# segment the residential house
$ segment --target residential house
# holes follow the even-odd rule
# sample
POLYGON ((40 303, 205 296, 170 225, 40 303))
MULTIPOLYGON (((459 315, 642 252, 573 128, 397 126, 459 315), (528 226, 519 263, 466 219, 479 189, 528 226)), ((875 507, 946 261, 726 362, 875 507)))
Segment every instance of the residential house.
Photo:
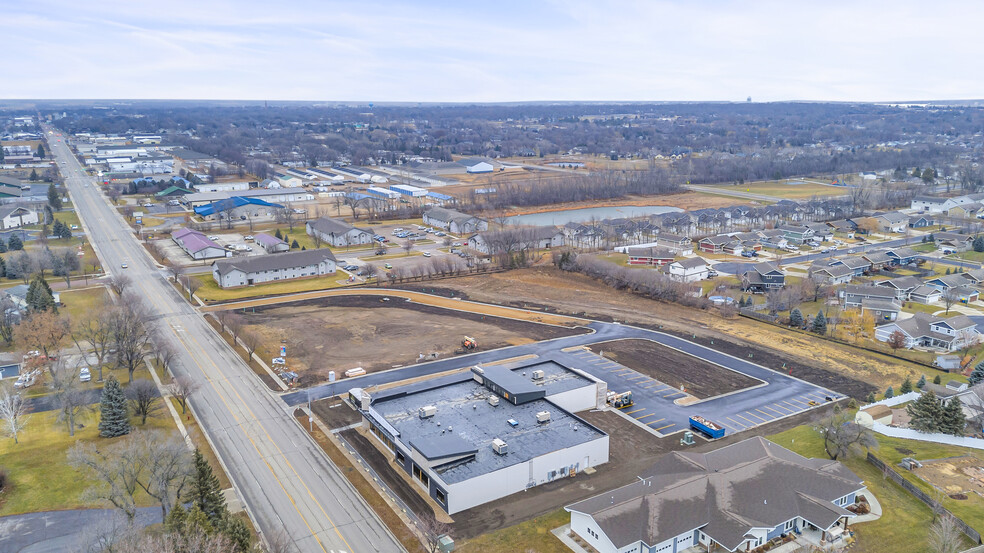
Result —
POLYGON ((886 250, 885 252, 891 259, 891 265, 900 266, 908 265, 916 261, 919 254, 911 248, 905 247, 896 247, 886 250))
POLYGON ((213 262, 213 278, 221 288, 231 288, 261 284, 269 282, 310 278, 336 273, 336 261, 331 251, 325 248, 258 256, 252 256, 213 262))
POLYGON ((883 280, 875 283, 875 285, 885 287, 894 291, 896 299, 903 302, 908 300, 910 292, 923 285, 923 282, 914 276, 904 276, 895 278, 883 280))
POLYGON ((957 273, 930 279, 926 281, 927 285, 937 288, 944 294, 954 294, 957 301, 961 303, 968 303, 977 301, 979 295, 979 291, 971 286, 971 281, 962 274, 957 273))
POLYGON ((901 304, 894 300, 889 301, 875 298, 864 298, 861 302, 861 310, 863 314, 870 313, 876 323, 896 321, 901 311, 901 304))
POLYGON ((0 206, 0 229, 4 230, 23 226, 39 224, 38 212, 22 206, 8 205, 4 206, 0 206))
POLYGON ((598 553, 658 552, 677 553, 688 550, 736 552, 756 549, 772 539, 789 534, 809 534, 815 542, 837 542, 847 535, 850 520, 856 515, 847 509, 866 488, 862 480, 839 462, 825 459, 807 459, 761 437, 754 437, 705 453, 678 451, 663 455, 634 482, 565 507, 571 514, 570 530, 598 553))
POLYGON ((828 221, 826 224, 832 229, 835 234, 852 235, 857 230, 857 226, 853 221, 845 219, 838 219, 840 220, 828 221))
POLYGON ((768 262, 753 264, 752 268, 741 274, 742 286, 744 290, 756 292, 764 292, 770 289, 782 288, 785 284, 785 274, 773 264, 768 262))
POLYGON ((692 257, 673 262, 668 265, 668 272, 671 277, 682 282, 694 282, 707 278, 710 268, 706 261, 699 257, 692 257))
POLYGON ((745 232, 736 234, 732 236, 741 243, 743 250, 750 251, 761 251, 763 247, 761 242, 761 238, 757 233, 751 232, 745 232))
POLYGON ((766 229, 768 230, 759 231, 758 233, 765 242, 771 247, 777 249, 783 249, 790 245, 788 240, 787 240, 783 231, 778 229, 766 229))
POLYGON ((881 230, 883 223, 884 222, 874 217, 856 217, 849 220, 855 225, 855 232, 859 234, 867 234, 881 230))
POLYGON ((784 236, 789 243, 798 244, 803 244, 814 239, 815 237, 815 231, 807 226, 795 225, 783 225, 778 227, 778 230, 782 231, 784 236))
POLYGON ((969 235, 953 232, 939 232, 932 235, 938 249, 943 250, 951 250, 955 252, 961 252, 971 250, 974 237, 969 235))
POLYGON ((893 258, 884 251, 871 251, 860 256, 871 264, 870 271, 876 271, 887 268, 893 264, 893 258))
POLYGON ((909 348, 918 347, 954 351, 979 342, 980 336, 975 323, 965 315, 957 315, 947 318, 940 317, 917 311, 911 318, 895 321, 875 328, 875 338, 886 343, 893 332, 900 331, 905 337, 905 346, 909 348))
POLYGON ((903 233, 908 225, 908 216, 897 211, 884 213, 878 214, 873 216, 878 222, 879 230, 884 233, 903 233))
POLYGON ((984 281, 984 269, 974 269, 959 273, 957 273, 967 279, 969 283, 978 286, 984 281))
POLYGON ((214 242, 201 232, 186 228, 182 228, 172 233, 171 239, 189 255, 194 259, 199 260, 220 257, 230 257, 232 253, 214 242))
POLYGON ((832 228, 824 223, 806 223, 804 226, 813 231, 814 239, 821 242, 833 240, 834 236, 834 232, 832 228))
POLYGON ((666 249, 675 254, 687 253, 693 251, 693 244, 690 238, 684 236, 661 232, 657 237, 656 242, 658 247, 666 249))
POLYGON ((697 243, 698 250, 702 253, 716 254, 725 253, 725 246, 737 244, 741 247, 739 242, 730 236, 724 235, 717 235, 700 239, 697 243))
POLYGON ((973 202, 965 204, 952 207, 947 211, 947 215, 952 218, 967 218, 969 219, 978 218, 984 215, 984 204, 977 202, 973 202))
POLYGON ((932 216, 924 215, 919 215, 915 216, 910 216, 908 226, 911 228, 923 228, 930 227, 936 225, 935 220, 932 216))
POLYGON ((852 270, 854 276, 860 276, 869 271, 872 267, 871 262, 866 259, 862 256, 847 256, 849 257, 837 258, 831 265, 840 264, 852 270))
POLYGON ((928 305, 938 304, 942 299, 942 291, 938 288, 924 284, 912 289, 909 293, 908 300, 917 303, 928 305))
POLYGON ((358 228, 342 220, 328 217, 322 217, 315 220, 307 222, 305 226, 307 234, 335 247, 339 247, 372 243, 374 234, 370 228, 358 228))
POLYGON ((673 262, 675 256, 667 250, 653 247, 629 247, 625 249, 628 256, 628 264, 633 265, 648 265, 661 266, 673 262))
POLYGON ((258 233, 254 238, 255 243, 262 247, 268 254, 278 253, 282 253, 290 250, 290 246, 283 240, 265 233, 258 233))
POLYGON ((812 278, 822 278, 825 283, 832 285, 837 285, 850 282, 854 276, 854 271, 843 265, 830 265, 823 263, 813 264, 809 270, 809 276, 812 278))
POLYGON ((880 286, 868 285, 852 285, 848 284, 838 292, 844 309, 855 308, 861 308, 863 300, 868 299, 882 300, 888 302, 897 302, 896 292, 889 288, 880 286))
POLYGON ((488 229, 488 222, 482 219, 450 209, 441 207, 432 207, 423 213, 423 220, 425 224, 430 226, 439 227, 452 233, 452 234, 463 235, 483 231, 488 229))

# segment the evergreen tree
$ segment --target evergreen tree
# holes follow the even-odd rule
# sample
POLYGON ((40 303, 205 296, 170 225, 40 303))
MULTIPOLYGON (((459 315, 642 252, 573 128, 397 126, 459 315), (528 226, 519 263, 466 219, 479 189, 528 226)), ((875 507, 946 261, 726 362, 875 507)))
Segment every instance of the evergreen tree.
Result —
POLYGON ((922 375, 918 381, 917 380, 916 387, 917 389, 922 390, 926 384, 926 379, 925 375, 922 375))
POLYGON ((790 325, 797 328, 801 327, 803 324, 803 317, 802 313, 798 308, 794 308, 790 313, 790 325))
POLYGON ((46 154, 43 144, 39 143, 37 148, 36 150, 36 154, 38 158, 43 159, 45 158, 46 154))
POLYGON ((928 391, 921 394, 919 398, 914 402, 908 405, 906 409, 911 418, 910 427, 921 432, 935 432, 939 430, 943 422, 943 408, 934 392, 928 391))
POLYGON ((39 272, 31 281, 25 300, 31 311, 36 312, 51 310, 57 314, 57 307, 54 300, 52 291, 49 284, 42 278, 39 272))
POLYGON ((935 242, 935 237, 933 233, 930 233, 928 236, 926 241, 929 242, 935 242))
POLYGON ((14 233, 16 234, 12 234, 8 241, 8 246, 9 250, 16 251, 23 250, 23 244, 19 234, 14 233))
POLYGON ((827 330, 827 323, 823 311, 820 311, 814 319, 812 326, 812 331, 820 335, 825 335, 827 330))
POLYGON ((941 423, 938 429, 941 432, 956 436, 963 436, 967 422, 962 407, 962 403, 957 397, 953 397, 943 406, 941 423))
POLYGON ((29 176, 29 180, 33 182, 38 180, 38 175, 35 169, 32 169, 32 170, 29 176))
POLYGON ((937 385, 940 385, 941 383, 941 377, 940 375, 936 375, 933 380, 933 383, 937 385))
POLYGON ((280 229, 276 229, 275 233, 275 237, 278 239, 283 239, 283 234, 282 234, 280 229))
POLYGON ((183 534, 185 522, 188 513, 179 501, 168 514, 164 522, 164 527, 167 532, 183 534))
POLYGON ((968 378, 970 385, 975 385, 983 381, 984 381, 984 361, 982 361, 976 365, 971 373, 968 378))
POLYGON ((127 401, 119 381, 111 375, 106 381, 101 395, 99 431, 101 437, 114 437, 129 434, 131 430, 127 401))
POLYGON ((217 525, 228 513, 224 497, 222 494, 218 478, 214 474, 211 467, 197 447, 194 454, 194 473, 190 491, 186 499, 202 512, 213 527, 217 525))
POLYGON ((977 235, 974 239, 972 243, 973 250, 976 252, 984 252, 984 235, 977 235))
POLYGON ((5 261, 3 257, 0 257, 0 278, 5 277, 6 275, 6 265, 5 261))
POLYGON ((52 232, 54 236, 60 237, 62 232, 63 227, 63 223, 59 220, 55 218, 52 228, 52 232))
POLYGON ((63 239, 71 239, 73 235, 70 226, 67 224, 63 224, 61 233, 57 235, 63 239))
POLYGON ((946 275, 950 275, 951 273, 951 269, 949 268, 947 268, 945 273, 946 275))
POLYGON ((874 392, 870 392, 867 396, 865 401, 868 403, 874 403, 876 400, 874 392))
POLYGON ((0 239, 0 253, 6 253, 8 250, 7 244, 5 240, 0 239))
POLYGON ((54 183, 51 183, 48 188, 47 195, 48 204, 53 210, 57 211, 62 209, 62 201, 61 197, 56 188, 54 183))
POLYGON ((890 386, 886 389, 884 396, 887 399, 894 397, 895 393, 894 392, 894 388, 890 386))
POLYGON ((900 388, 900 393, 904 394, 909 393, 913 391, 913 387, 911 381, 911 379, 907 376, 900 388))
POLYGON ((183 529, 185 535, 198 534, 209 535, 214 532, 215 528, 207 516, 196 503, 188 511, 183 520, 183 529))
POLYGON ((222 526, 221 531, 232 543, 237 553, 245 553, 249 551, 252 545, 252 538, 249 529, 243 520, 239 518, 231 516, 227 516, 224 520, 222 526))
POLYGON ((295 239, 294 239, 291 244, 290 247, 292 249, 298 249, 300 246, 297 240, 295 239))

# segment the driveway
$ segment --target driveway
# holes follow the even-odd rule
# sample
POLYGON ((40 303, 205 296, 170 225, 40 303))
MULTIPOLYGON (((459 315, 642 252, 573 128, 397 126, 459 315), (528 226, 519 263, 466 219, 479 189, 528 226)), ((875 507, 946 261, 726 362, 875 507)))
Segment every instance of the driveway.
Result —
MULTIPOLYGON (((108 509, 85 509, 81 510, 52 511, 0 517, 0 551, 7 553, 61 553, 72 551, 83 550, 87 542, 101 532, 108 532, 115 524, 126 524, 118 517, 119 511, 108 509)), ((160 523, 162 519, 160 507, 138 508, 135 524, 140 527, 160 523)))

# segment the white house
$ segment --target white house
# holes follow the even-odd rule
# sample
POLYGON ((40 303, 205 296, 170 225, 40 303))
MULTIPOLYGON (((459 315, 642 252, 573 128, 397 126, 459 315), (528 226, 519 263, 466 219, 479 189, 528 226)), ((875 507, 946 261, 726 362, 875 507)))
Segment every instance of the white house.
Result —
POLYGON ((336 272, 336 261, 331 251, 325 248, 258 256, 253 256, 213 262, 213 278, 221 288, 230 288, 260 284, 270 282, 314 277, 333 274, 336 272))
POLYGON ((426 225, 437 227, 447 230, 453 234, 466 234, 483 231, 488 229, 488 222, 477 217, 462 213, 455 210, 439 207, 432 207, 423 213, 423 220, 426 225))
POLYGON ((2 206, 0 209, 0 229, 8 229, 37 224, 39 223, 38 213, 21 206, 2 206))
POLYGON ((360 229, 344 221, 327 217, 323 217, 306 223, 306 233, 310 236, 315 236, 332 246, 339 247, 372 243, 374 234, 371 229, 360 229))
POLYGON ((489 255, 507 252, 517 253, 523 251, 548 249, 565 245, 565 236, 563 232, 555 227, 519 227, 473 235, 468 238, 468 246, 483 254, 489 255))
POLYGON ((678 280, 685 282, 694 282, 707 278, 709 271, 709 266, 705 260, 699 257, 692 257, 669 263, 668 270, 670 276, 678 280))
POLYGON ((894 322, 880 326, 875 329, 875 338, 886 343, 894 332, 899 331, 905 336, 905 348, 919 347, 939 349, 946 351, 953 351, 980 342, 980 336, 975 323, 965 315, 958 315, 948 318, 937 317, 923 312, 917 312, 911 318, 894 322))

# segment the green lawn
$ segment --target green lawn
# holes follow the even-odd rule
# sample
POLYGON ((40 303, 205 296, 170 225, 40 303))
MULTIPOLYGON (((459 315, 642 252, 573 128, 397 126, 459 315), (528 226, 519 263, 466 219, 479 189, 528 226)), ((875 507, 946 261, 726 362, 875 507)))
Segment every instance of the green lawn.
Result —
MULTIPOLYGON (((737 191, 783 198, 810 198, 814 196, 834 196, 846 194, 846 190, 842 188, 807 183, 796 185, 787 184, 783 181, 762 181, 746 183, 741 185, 709 185, 708 188, 720 188, 724 191, 737 191)), ((801 181, 801 179, 789 179, 793 181, 801 181)), ((822 182, 820 179, 808 179, 822 182)))
MULTIPOLYGON (((97 441, 109 444, 111 440, 98 437, 98 404, 94 404, 94 412, 76 420, 85 427, 77 430, 74 437, 69 437, 65 424, 56 421, 56 412, 45 412, 32 415, 24 432, 19 438, 19 444, 14 444, 12 439, 3 439, 0 443, 0 466, 7 471, 10 482, 10 489, 0 494, 0 515, 7 515, 38 511, 67 509, 97 506, 81 500, 81 492, 91 484, 66 462, 67 450, 77 441, 97 441)), ((169 430, 175 430, 174 421, 168 414, 148 419, 146 426, 140 427, 138 418, 131 419, 134 428, 159 428, 169 430)), ((148 495, 141 493, 137 495, 138 506, 148 506, 156 504, 148 495)))
POLYGON ((324 277, 286 281, 232 289, 221 289, 209 274, 199 275, 199 279, 203 282, 203 286, 195 294, 204 301, 213 302, 245 299, 260 296, 304 292, 342 287, 346 285, 338 282, 347 276, 340 272, 338 274, 324 277))
POLYGON ((98 312, 107 305, 109 298, 106 288, 100 286, 88 288, 60 291, 60 299, 65 305, 60 312, 67 314, 71 320, 76 321, 84 318, 89 314, 98 312))
MULTIPOLYGON (((927 530, 934 520, 930 508, 887 478, 861 455, 847 459, 844 464, 860 477, 882 505, 883 515, 879 520, 850 526, 858 537, 858 549, 863 552, 876 553, 923 553, 927 551, 927 530)), ((984 456, 981 452, 926 442, 894 439, 876 434, 880 445, 875 454, 887 464, 892 465, 900 461, 902 457, 912 456, 918 459, 932 459, 964 454, 972 452, 978 456, 984 456), (896 448, 912 450, 915 454, 901 454, 896 448)), ((767 438, 806 457, 827 458, 818 434, 809 426, 800 426, 767 438)), ((979 527, 984 520, 984 511, 968 503, 948 499, 943 503, 972 526, 979 527)), ((928 485, 919 481, 916 485, 928 491, 928 485)), ((914 475, 906 474, 906 478, 916 482, 914 475)))
POLYGON ((935 243, 931 242, 924 243, 920 243, 910 248, 916 251, 922 253, 929 253, 933 252, 937 250, 935 243))
POLYGON ((971 250, 963 252, 959 252, 946 257, 950 258, 954 258, 966 261, 980 263, 984 262, 984 252, 978 252, 971 250))

